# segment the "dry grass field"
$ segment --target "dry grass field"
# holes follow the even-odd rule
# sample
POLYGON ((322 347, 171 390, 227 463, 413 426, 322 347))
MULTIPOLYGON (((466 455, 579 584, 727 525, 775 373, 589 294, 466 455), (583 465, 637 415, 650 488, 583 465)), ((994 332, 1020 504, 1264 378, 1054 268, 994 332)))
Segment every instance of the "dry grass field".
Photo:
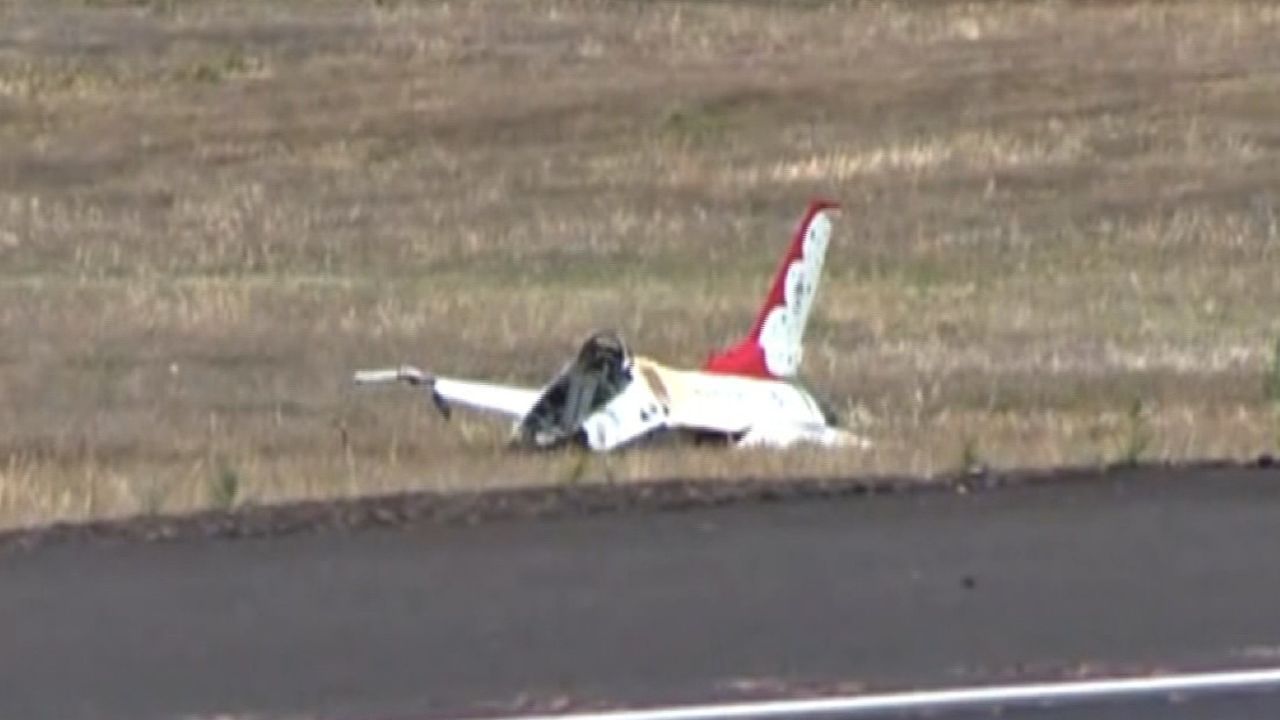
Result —
POLYGON ((0 525, 407 489, 765 474, 944 473, 977 463, 1002 467, 1252 455, 1276 449, 1280 424, 1266 378, 1280 367, 1280 6, 1258 3, 600 1, 466 2, 0 0, 0 525), (762 453, 667 449, 596 458, 504 454, 505 426, 467 415, 447 425, 411 392, 351 388, 352 368, 411 361, 442 372, 539 385, 593 328, 618 327, 640 352, 690 366, 746 329, 798 213, 814 193, 844 201, 809 335, 805 377, 877 443, 871 451, 762 453))

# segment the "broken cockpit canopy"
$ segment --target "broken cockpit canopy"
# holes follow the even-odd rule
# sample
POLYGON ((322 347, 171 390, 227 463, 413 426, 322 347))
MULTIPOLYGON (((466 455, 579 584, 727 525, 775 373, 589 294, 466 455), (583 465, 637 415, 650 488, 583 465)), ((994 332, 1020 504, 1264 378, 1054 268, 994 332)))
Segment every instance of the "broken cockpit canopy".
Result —
POLYGON ((558 446, 568 441, 583 441, 580 431, 583 422, 593 413, 606 405, 631 383, 631 356, 621 338, 613 331, 601 331, 590 336, 583 344, 577 355, 546 388, 540 398, 517 426, 515 441, 522 446, 543 449, 558 446))

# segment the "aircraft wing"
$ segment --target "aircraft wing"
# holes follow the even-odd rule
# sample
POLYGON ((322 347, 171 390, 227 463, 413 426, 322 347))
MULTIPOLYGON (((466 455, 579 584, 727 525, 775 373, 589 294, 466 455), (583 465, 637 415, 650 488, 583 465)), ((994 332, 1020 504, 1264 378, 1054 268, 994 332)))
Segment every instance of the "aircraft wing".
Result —
POLYGON ((462 405, 476 410, 496 413, 516 418, 522 418, 539 399, 542 390, 436 376, 411 366, 402 366, 389 369, 357 370, 353 380, 358 384, 384 384, 402 382, 417 386, 423 386, 431 392, 432 400, 447 418, 452 404, 462 405))

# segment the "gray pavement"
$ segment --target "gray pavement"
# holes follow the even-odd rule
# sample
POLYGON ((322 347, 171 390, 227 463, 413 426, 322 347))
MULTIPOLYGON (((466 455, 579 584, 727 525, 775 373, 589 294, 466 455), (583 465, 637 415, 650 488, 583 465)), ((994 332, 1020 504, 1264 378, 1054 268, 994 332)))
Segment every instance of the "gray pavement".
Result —
POLYGON ((1236 693, 1185 698, 1154 698, 1137 701, 1114 701, 1092 702, 1065 706, 1033 707, 899 716, 909 718, 922 717, 937 718, 941 720, 1215 720, 1274 720, 1280 710, 1280 694, 1265 692, 1253 693, 1236 693))
MULTIPOLYGON (((893 690, 1096 674, 1280 664, 1280 471, 1218 469, 1184 473, 1152 470, 979 493, 926 492, 779 503, 749 503, 680 512, 637 512, 482 523, 471 527, 419 524, 399 528, 301 533, 272 539, 70 542, 0 554, 0 718, 172 718, 228 713, 270 717, 399 718, 497 714, 562 707, 638 706, 871 689, 893 690)), ((1004 718, 1193 717, 1199 706, 1218 716, 1280 716, 1280 696, 1251 694, 1170 705, 1146 700, 1149 714, 1124 706, 1019 711, 1004 718)))

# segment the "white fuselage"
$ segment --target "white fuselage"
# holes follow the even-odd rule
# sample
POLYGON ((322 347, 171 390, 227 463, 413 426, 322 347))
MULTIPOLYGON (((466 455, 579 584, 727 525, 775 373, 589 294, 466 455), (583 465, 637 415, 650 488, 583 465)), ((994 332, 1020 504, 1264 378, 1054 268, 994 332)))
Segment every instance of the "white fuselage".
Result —
POLYGON ((828 425, 820 405, 807 391, 790 382, 708 372, 672 369, 646 358, 636 357, 632 371, 633 381, 624 391, 586 419, 582 426, 587 444, 594 450, 612 449, 661 428, 674 428, 720 434, 738 439, 741 444, 786 445, 802 440, 838 445, 844 433, 828 425))

